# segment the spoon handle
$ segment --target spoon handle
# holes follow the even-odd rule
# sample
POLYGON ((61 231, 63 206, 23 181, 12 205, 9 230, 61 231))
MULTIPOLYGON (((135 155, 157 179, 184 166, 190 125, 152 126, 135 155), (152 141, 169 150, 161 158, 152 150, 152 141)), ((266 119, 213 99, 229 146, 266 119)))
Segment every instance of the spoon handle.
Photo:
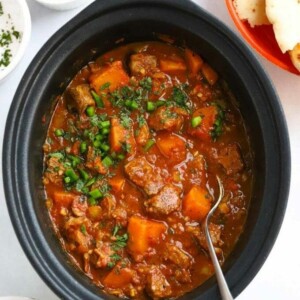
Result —
POLYGON ((221 295, 223 300, 233 300, 233 298, 229 289, 221 268, 216 254, 213 246, 208 228, 208 226, 205 226, 205 233, 209 251, 214 267, 221 295))

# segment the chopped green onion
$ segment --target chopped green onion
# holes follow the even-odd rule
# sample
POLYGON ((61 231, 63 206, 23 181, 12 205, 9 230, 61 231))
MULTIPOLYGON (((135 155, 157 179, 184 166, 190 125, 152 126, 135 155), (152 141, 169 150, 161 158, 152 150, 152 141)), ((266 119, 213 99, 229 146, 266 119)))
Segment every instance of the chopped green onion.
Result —
POLYGON ((97 107, 102 108, 104 108, 104 104, 102 99, 101 98, 95 91, 91 91, 91 93, 96 103, 97 107))
POLYGON ((138 109, 139 106, 137 102, 133 100, 131 103, 130 107, 133 109, 138 109))
POLYGON ((99 127, 104 128, 109 128, 110 126, 110 121, 108 120, 106 121, 99 122, 99 127))
POLYGON ((109 167, 113 165, 113 160, 108 156, 107 156, 102 160, 102 164, 106 167, 108 168, 109 167))
POLYGON ((110 87, 110 82, 108 82, 104 83, 100 88, 100 91, 104 90, 110 87))
POLYGON ((109 128, 104 128, 102 129, 101 130, 101 134, 105 135, 109 134, 110 131, 109 128))
POLYGON ((65 177, 64 180, 65 183, 67 184, 71 182, 71 178, 69 177, 65 177))
POLYGON ((93 117, 95 114, 95 110, 94 106, 90 106, 86 109, 86 113, 89 117, 93 117))
POLYGON ((54 132, 57 137, 62 137, 65 133, 63 129, 56 129, 54 132))
POLYGON ((103 195, 99 189, 96 189, 92 190, 89 194, 90 196, 96 200, 102 197, 103 197, 103 195))
POLYGON ((191 121, 191 126, 194 128, 198 127, 201 123, 202 121, 202 117, 200 116, 196 116, 198 117, 193 117, 191 121))
POLYGON ((155 110, 156 108, 156 106, 154 102, 148 101, 146 105, 147 112, 148 110, 150 112, 155 110))
POLYGON ((73 169, 67 169, 65 172, 66 177, 69 177, 70 178, 70 182, 73 182, 78 180, 79 178, 79 177, 75 172, 73 169))
POLYGON ((82 178, 86 181, 89 179, 89 174, 85 171, 83 169, 79 169, 79 172, 82 178))
POLYGON ((87 182, 85 186, 88 187, 92 185, 96 182, 96 178, 93 178, 91 179, 87 182))
POLYGON ((125 155, 124 154, 120 154, 116 157, 120 160, 121 160, 125 159, 125 155))
POLYGON ((117 158, 117 155, 114 151, 113 153, 112 151, 111 156, 113 159, 117 158))
POLYGON ((149 139, 144 147, 144 151, 146 151, 150 150, 151 147, 155 144, 155 140, 149 139))
POLYGON ((96 140, 99 141, 103 140, 104 138, 101 134, 97 134, 95 137, 96 140))
POLYGON ((96 148, 100 148, 101 146, 101 142, 97 140, 96 139, 93 143, 93 146, 96 148))
POLYGON ((81 153, 85 153, 87 150, 87 143, 86 142, 82 142, 80 145, 80 151, 81 153))
POLYGON ((110 146, 106 144, 102 144, 100 147, 102 150, 106 152, 110 150, 110 146))
POLYGON ((75 167, 79 164, 80 164, 81 161, 80 158, 77 157, 72 155, 67 155, 68 159, 70 159, 72 162, 72 166, 75 167))
POLYGON ((91 206, 95 206, 97 203, 96 199, 95 199, 91 197, 91 198, 88 199, 88 201, 91 206))
POLYGON ((166 101, 159 100, 155 102, 156 106, 157 107, 158 107, 162 106, 166 104, 166 101))

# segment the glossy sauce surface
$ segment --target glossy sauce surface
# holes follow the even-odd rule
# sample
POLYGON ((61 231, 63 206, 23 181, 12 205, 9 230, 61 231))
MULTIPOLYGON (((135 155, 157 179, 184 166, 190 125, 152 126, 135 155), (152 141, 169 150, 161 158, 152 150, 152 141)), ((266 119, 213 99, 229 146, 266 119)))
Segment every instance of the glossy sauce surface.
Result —
POLYGON ((45 157, 44 185, 47 197, 47 205, 55 228, 64 248, 68 252, 75 263, 97 285, 108 293, 123 297, 142 299, 176 298, 200 285, 214 273, 200 224, 218 196, 217 175, 221 178, 225 191, 225 196, 213 218, 210 230, 219 259, 222 263, 230 253, 243 230, 251 195, 252 173, 252 157, 249 141, 241 115, 226 84, 202 58, 190 50, 159 42, 127 44, 106 53, 80 71, 57 102, 44 147, 45 157))

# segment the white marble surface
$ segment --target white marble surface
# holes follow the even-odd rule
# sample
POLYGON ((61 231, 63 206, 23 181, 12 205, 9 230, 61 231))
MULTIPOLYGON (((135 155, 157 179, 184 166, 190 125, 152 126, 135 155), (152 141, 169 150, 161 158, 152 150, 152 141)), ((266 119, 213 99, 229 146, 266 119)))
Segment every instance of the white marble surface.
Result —
MULTIPOLYGON (((263 66, 272 79, 280 96, 287 120, 290 133, 292 156, 292 178, 289 202, 285 218, 280 234, 274 247, 264 266, 252 282, 237 299, 242 300, 267 299, 278 300, 286 299, 293 300, 300 299, 300 284, 298 272, 300 268, 299 252, 300 244, 299 232, 300 228, 300 193, 299 188, 300 168, 300 77, 288 73, 272 65, 260 56, 259 59, 263 66)), ((0 165, 0 233, 1 240, 0 251, 0 296, 16 295, 30 297, 41 300, 53 300, 58 299, 39 277, 29 263, 20 246, 14 233, 7 211, 3 190, 2 165, 0 165)), ((41 6, 32 0, 28 0, 33 23, 31 42, 21 63, 6 81, 0 83, 0 158, 2 154, 3 137, 6 118, 14 93, 25 70, 34 56, 48 38, 61 26, 81 10, 80 9, 64 12, 52 11, 41 6)), ((233 23, 227 12, 224 1, 216 0, 194 0, 199 4, 234 29, 233 23)))

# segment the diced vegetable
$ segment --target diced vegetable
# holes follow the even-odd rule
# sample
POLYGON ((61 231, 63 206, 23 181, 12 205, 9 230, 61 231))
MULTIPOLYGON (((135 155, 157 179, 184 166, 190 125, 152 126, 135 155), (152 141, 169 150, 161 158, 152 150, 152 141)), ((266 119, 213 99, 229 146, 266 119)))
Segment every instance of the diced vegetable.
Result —
POLYGON ((56 129, 54 132, 57 137, 61 137, 64 136, 65 133, 63 129, 56 129))
POLYGON ((93 106, 89 106, 88 108, 87 106, 86 113, 89 117, 93 117, 95 114, 95 108, 93 106))
POLYGON ((117 266, 106 276, 103 282, 104 285, 110 288, 116 289, 121 288, 119 289, 127 287, 131 282, 133 277, 133 271, 128 268, 120 268, 117 266))
POLYGON ((164 132, 157 134, 157 145, 161 153, 167 158, 171 161, 175 163, 178 163, 184 160, 186 156, 186 145, 184 140, 178 136, 177 135, 164 132))
POLYGON ((201 57, 192 51, 188 49, 185 49, 185 56, 187 63, 189 69, 192 75, 196 75, 200 70, 203 65, 203 61, 201 57))
POLYGON ((186 71, 187 67, 184 61, 179 59, 177 60, 165 59, 161 59, 160 62, 160 67, 161 71, 166 72, 175 72, 186 71))
POLYGON ((205 218, 209 211, 211 207, 211 197, 207 190, 204 189, 198 186, 193 186, 183 200, 183 214, 187 216, 191 219, 197 221, 201 221, 205 218))
POLYGON ((214 85, 217 81, 218 79, 218 75, 208 64, 204 63, 202 67, 202 72, 205 78, 209 83, 210 85, 214 85))
POLYGON ((79 178, 79 177, 75 172, 73 169, 67 169, 65 172, 66 177, 69 177, 72 183, 73 182, 74 182, 78 180, 79 178))
POLYGON ((102 208, 99 206, 90 206, 87 211, 87 213, 90 219, 92 219, 94 221, 100 221, 102 217, 102 208))
POLYGON ((99 189, 96 189, 92 190, 89 194, 92 198, 96 199, 96 200, 103 197, 103 195, 99 189))
POLYGON ((104 108, 104 104, 102 99, 101 98, 95 91, 91 91, 91 93, 95 101, 98 108, 104 108))
POLYGON ((193 117, 191 120, 191 126, 194 128, 200 125, 202 121, 202 117, 200 116, 195 116, 197 117, 193 117))
POLYGON ((128 224, 128 232, 129 236, 128 247, 133 256, 136 257, 145 254, 151 247, 159 243, 163 234, 167 231, 167 227, 164 223, 143 218, 139 216, 135 215, 135 216, 130 217, 128 224))
POLYGON ((126 143, 126 131, 124 127, 121 124, 118 118, 112 118, 111 123, 111 128, 109 137, 111 149, 115 152, 120 152, 118 151, 122 150, 122 145, 125 141, 126 143))
POLYGON ((107 89, 111 92, 120 87, 125 85, 129 83, 129 78, 126 72, 124 71, 122 62, 121 61, 112 62, 109 66, 101 68, 98 72, 92 74, 89 79, 92 87, 95 91, 99 91, 104 90, 102 87, 106 84, 109 83, 109 87, 108 85, 105 89, 107 89))
POLYGON ((106 167, 108 168, 108 167, 112 166, 114 162, 113 161, 109 156, 107 156, 102 160, 102 164, 106 167))
POLYGON ((122 191, 125 183, 125 178, 121 177, 117 177, 115 176, 111 178, 110 177, 109 181, 108 181, 111 186, 113 190, 113 191, 118 192, 122 191))
POLYGON ((144 151, 147 151, 145 152, 149 151, 152 146, 155 145, 156 141, 155 143, 155 140, 151 139, 147 141, 144 147, 144 151))
POLYGON ((156 108, 155 102, 148 101, 146 105, 146 110, 149 112, 154 111, 156 108))
POLYGON ((53 194, 53 198, 54 202, 63 206, 69 206, 77 196, 78 195, 76 195, 72 193, 56 190, 55 190, 53 194))

